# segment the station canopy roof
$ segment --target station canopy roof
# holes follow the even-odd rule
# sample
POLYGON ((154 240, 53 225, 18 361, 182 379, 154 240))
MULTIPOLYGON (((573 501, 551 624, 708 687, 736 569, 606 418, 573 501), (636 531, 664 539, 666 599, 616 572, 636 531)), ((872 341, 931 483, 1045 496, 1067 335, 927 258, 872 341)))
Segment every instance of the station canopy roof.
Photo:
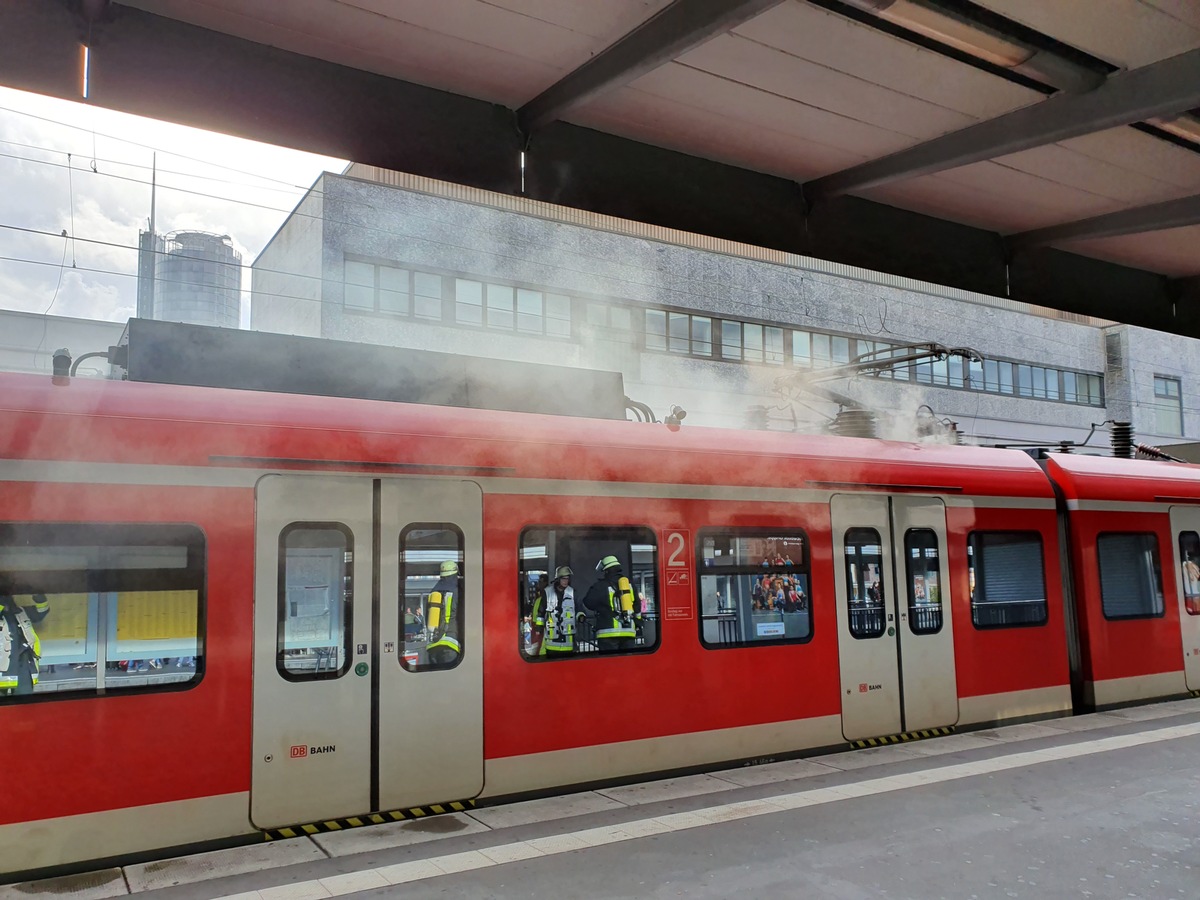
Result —
POLYGON ((565 123, 800 184, 797 201, 807 213, 847 195, 1003 236, 1005 254, 1047 246, 1177 280, 1200 275, 1200 8, 1194 0, 974 0, 287 0, 79 0, 77 17, 93 16, 96 28, 120 29, 120 9, 128 7, 279 50, 505 107, 521 144, 536 154, 541 134, 565 123))

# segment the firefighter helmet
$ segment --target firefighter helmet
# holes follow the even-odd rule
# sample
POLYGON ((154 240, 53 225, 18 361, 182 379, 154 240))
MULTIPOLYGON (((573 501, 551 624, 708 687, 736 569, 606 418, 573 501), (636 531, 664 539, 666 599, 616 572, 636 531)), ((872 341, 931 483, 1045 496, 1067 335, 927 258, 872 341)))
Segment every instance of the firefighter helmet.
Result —
POLYGON ((573 573, 569 566, 561 566, 556 569, 555 576, 556 579, 567 578, 571 577, 573 573))
POLYGON ((442 563, 440 567, 440 573, 441 577, 445 577, 454 576, 459 574, 459 567, 457 562, 450 560, 442 563))
POLYGON ((614 556, 609 555, 601 559, 597 566, 597 570, 603 572, 613 568, 617 568, 620 567, 620 561, 614 556))

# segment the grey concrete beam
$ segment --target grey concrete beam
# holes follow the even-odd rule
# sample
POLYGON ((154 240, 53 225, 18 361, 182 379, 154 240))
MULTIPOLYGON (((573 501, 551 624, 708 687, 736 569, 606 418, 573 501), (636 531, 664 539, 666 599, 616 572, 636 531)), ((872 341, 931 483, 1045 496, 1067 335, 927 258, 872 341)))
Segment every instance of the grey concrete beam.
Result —
POLYGON ((804 187, 805 195, 815 201, 941 171, 1156 117, 1178 113, 1200 104, 1200 50, 1195 50, 1134 70, 1113 75, 1093 91, 1082 94, 1060 94, 1026 107, 877 159, 807 182, 804 187))
POLYGON ((1057 244, 1071 241, 1119 236, 1200 224, 1200 194, 1186 197, 1019 233, 1008 236, 1005 241, 1010 249, 1057 244))
POLYGON ((672 3, 541 93, 518 110, 518 119, 522 132, 527 136, 561 117, 569 110, 602 93, 625 84, 777 5, 782 0, 676 0, 672 3))

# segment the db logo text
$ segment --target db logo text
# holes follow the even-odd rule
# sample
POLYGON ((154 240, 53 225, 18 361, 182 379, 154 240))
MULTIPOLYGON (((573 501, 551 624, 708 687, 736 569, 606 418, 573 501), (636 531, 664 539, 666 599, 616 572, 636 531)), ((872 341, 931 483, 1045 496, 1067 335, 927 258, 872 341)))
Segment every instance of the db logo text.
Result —
POLYGON ((336 745, 315 746, 301 745, 291 745, 289 755, 291 759, 305 758, 311 755, 316 755, 328 753, 332 753, 336 751, 336 745))

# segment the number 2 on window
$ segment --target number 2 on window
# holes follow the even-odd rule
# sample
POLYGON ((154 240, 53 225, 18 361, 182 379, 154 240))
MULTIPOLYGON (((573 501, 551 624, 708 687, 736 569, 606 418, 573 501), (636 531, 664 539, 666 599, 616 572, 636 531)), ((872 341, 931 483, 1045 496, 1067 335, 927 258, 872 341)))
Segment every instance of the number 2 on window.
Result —
POLYGON ((667 565, 668 568, 687 568, 687 562, 683 555, 685 548, 685 539, 682 533, 677 531, 667 534, 667 544, 676 546, 668 558, 667 565))

